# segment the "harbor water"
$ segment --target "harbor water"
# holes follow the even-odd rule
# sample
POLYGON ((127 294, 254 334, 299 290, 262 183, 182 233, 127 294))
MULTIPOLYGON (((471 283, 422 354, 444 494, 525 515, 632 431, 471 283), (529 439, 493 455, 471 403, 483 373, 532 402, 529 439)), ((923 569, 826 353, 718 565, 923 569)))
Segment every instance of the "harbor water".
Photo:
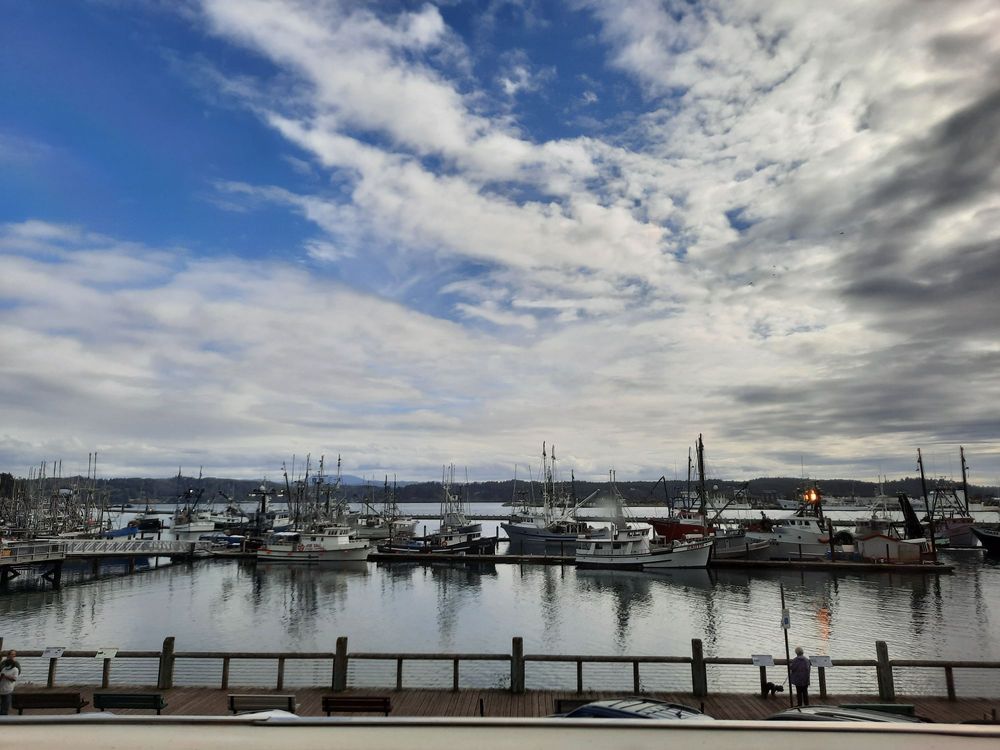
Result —
MULTIPOLYGON (((891 658, 1000 661, 1000 565, 977 550, 954 551, 941 555, 956 571, 945 575, 728 570, 648 572, 577 570, 572 566, 388 563, 316 566, 211 560, 153 566, 135 575, 107 572, 96 579, 67 567, 62 590, 19 585, 0 595, 0 632, 5 648, 32 649, 55 646, 77 649, 159 650, 165 636, 175 636, 177 651, 333 652, 337 636, 348 636, 351 652, 510 653, 512 636, 523 636, 526 654, 637 655, 691 655, 691 639, 702 639, 706 656, 747 657, 751 654, 784 655, 780 595, 783 586, 791 618, 790 645, 834 658, 826 679, 832 692, 875 691, 875 669, 836 666, 838 659, 875 659, 875 640, 887 641, 891 658)), ((526 680, 528 688, 573 689, 576 664, 528 663, 526 680)), ((590 664, 584 669, 584 687, 632 691, 631 664, 590 664)), ((682 665, 643 665, 642 689, 690 689, 690 667, 682 665)), ((486 661, 462 663, 462 686, 503 687, 509 682, 509 664, 486 661)), ((895 685, 899 693, 944 693, 942 669, 899 669, 895 685)), ((751 692, 757 688, 757 669, 748 667, 709 667, 710 689, 751 692)), ((955 670, 958 695, 1000 696, 999 670, 955 670)), ((415 686, 451 686, 451 662, 407 662, 404 683, 415 686)), ((351 660, 351 685, 394 685, 395 661, 351 660)), ((274 661, 233 661, 230 683, 273 687, 276 666, 274 661)), ((222 660, 178 660, 177 683, 218 685, 222 660)), ((285 685, 329 684, 331 662, 289 661, 285 685)), ((116 661, 111 684, 155 682, 156 659, 116 661)), ((59 683, 100 681, 101 661, 64 659, 59 668, 59 683)), ((47 662, 24 658, 25 678, 44 683, 47 662)), ((483 524, 489 534, 496 524, 483 524)))

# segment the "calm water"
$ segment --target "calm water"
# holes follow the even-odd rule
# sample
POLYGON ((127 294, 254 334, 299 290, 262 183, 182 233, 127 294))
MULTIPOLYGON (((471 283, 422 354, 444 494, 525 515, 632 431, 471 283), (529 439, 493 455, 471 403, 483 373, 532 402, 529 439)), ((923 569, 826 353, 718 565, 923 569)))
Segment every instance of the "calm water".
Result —
MULTIPOLYGON (((177 650, 333 651, 336 637, 348 635, 351 651, 509 652, 512 635, 524 636, 526 653, 688 655, 692 638, 702 638, 708 656, 747 656, 752 653, 783 654, 779 584, 783 584, 792 619, 791 645, 837 658, 875 658, 874 640, 887 640, 891 657, 1000 660, 1000 563, 984 559, 979 551, 945 553, 958 568, 952 576, 682 571, 663 573, 584 571, 572 567, 431 565, 362 563, 351 567, 323 567, 207 561, 148 570, 135 576, 110 575, 65 586, 60 592, 20 589, 0 595, 0 632, 5 646, 25 649, 56 645, 77 649, 115 646, 124 650, 158 650, 165 635, 177 636, 177 650)), ((575 665, 528 664, 528 687, 573 687, 575 665)), ((959 694, 1000 695, 1000 669, 955 672, 959 694)), ((462 685, 501 686, 509 679, 509 666, 479 662, 462 666, 462 685)), ((587 686, 631 689, 631 667, 595 665, 584 668, 587 686)), ((643 688, 688 687, 688 666, 643 666, 643 688)), ((414 663, 405 669, 408 684, 450 686, 451 664, 414 663)), ((943 670, 897 672, 897 690, 944 692, 943 670)), ((351 681, 357 684, 394 684, 394 663, 353 661, 351 681)), ((830 671, 831 690, 874 689, 874 669, 841 668, 830 671)), ((208 685, 219 678, 220 662, 180 661, 178 682, 208 685)), ((285 676, 288 685, 329 681, 330 663, 292 662, 285 676)), ((273 678, 274 663, 235 662, 232 684, 265 684, 273 678)), ((59 677, 99 679, 100 663, 93 660, 63 660, 59 677)), ((757 678, 755 668, 725 668, 725 686, 753 689, 757 678)), ((116 663, 115 678, 155 677, 156 661, 137 663, 116 663)), ((33 659, 23 660, 28 678, 44 679, 45 665, 33 659)), ((720 686, 723 667, 710 668, 711 682, 720 686)))

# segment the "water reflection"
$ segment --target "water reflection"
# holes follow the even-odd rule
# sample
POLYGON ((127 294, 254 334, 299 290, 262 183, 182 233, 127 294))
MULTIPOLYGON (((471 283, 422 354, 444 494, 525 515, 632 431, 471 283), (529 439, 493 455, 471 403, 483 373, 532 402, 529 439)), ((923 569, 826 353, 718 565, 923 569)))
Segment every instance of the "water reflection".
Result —
POLYGON ((628 642, 630 617, 648 615, 652 605, 651 577, 640 571, 579 569, 576 573, 576 579, 580 590, 586 596, 596 592, 605 595, 601 599, 607 600, 609 594, 614 608, 615 632, 615 641, 619 650, 623 650, 628 642))

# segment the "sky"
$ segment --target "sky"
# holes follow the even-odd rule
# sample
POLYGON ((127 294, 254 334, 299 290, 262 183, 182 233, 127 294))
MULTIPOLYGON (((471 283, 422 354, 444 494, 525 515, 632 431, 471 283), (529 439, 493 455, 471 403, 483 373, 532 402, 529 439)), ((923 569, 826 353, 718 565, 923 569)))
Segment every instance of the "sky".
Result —
POLYGON ((996 485, 1000 469, 1000 9, 995 0, 847 0, 826 4, 764 0, 499 0, 431 3, 282 0, 155 0, 34 3, 0 1, 0 469, 22 474, 43 461, 63 461, 63 474, 84 470, 94 450, 104 476, 188 473, 250 478, 277 474, 292 455, 340 455, 349 474, 433 480, 451 462, 477 480, 537 474, 543 440, 578 478, 686 476, 688 448, 703 433, 712 476, 912 477, 922 447, 930 475, 958 476, 958 445, 965 446, 972 482, 996 485))

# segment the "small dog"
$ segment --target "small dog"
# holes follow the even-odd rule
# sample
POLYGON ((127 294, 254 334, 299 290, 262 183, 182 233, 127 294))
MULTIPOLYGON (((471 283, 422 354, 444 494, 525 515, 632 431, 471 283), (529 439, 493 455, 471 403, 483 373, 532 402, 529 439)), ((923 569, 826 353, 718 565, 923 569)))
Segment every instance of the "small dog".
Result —
POLYGON ((785 691, 783 685, 778 685, 772 682, 765 682, 765 694, 772 697, 777 693, 785 691))

